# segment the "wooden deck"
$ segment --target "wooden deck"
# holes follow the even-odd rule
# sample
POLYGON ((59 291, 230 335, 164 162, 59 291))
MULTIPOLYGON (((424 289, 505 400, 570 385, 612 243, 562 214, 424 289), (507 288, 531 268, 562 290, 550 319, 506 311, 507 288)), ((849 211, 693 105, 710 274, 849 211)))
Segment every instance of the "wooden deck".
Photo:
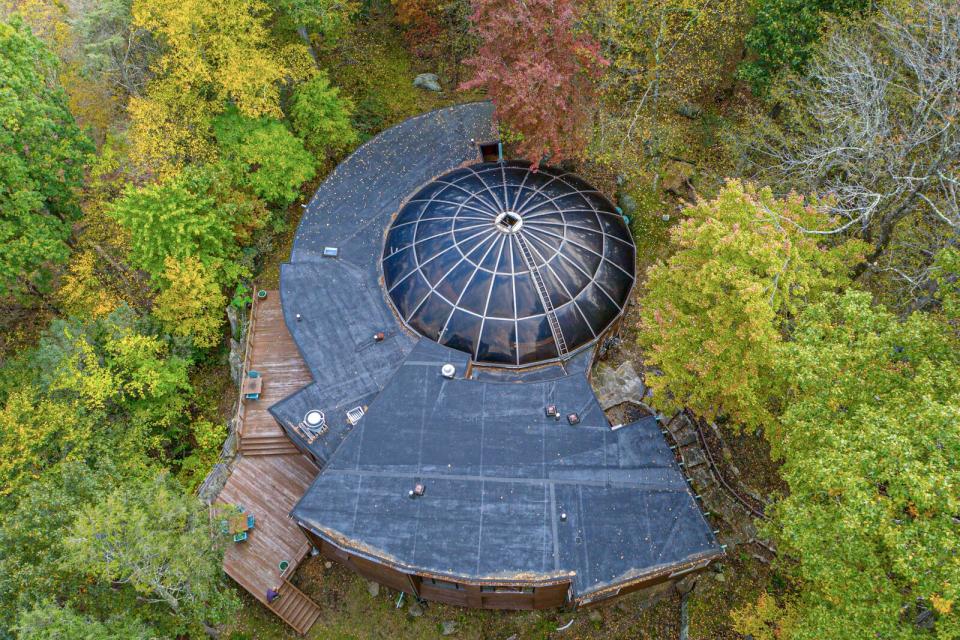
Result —
POLYGON ((227 574, 299 633, 305 634, 320 615, 318 606, 286 580, 310 551, 311 545, 288 514, 306 491, 320 470, 295 447, 269 412, 268 407, 310 383, 312 378, 285 325, 278 291, 269 291, 266 299, 255 301, 251 313, 243 372, 256 370, 263 379, 262 391, 258 400, 239 400, 236 425, 240 455, 216 503, 239 505, 255 517, 255 525, 245 542, 232 544, 225 553, 223 567, 227 574), (277 591, 281 597, 268 604, 266 596, 268 588, 277 591), (284 573, 278 568, 282 560, 290 564, 284 573))
POLYGON ((263 379, 263 387, 259 400, 240 400, 237 429, 239 450, 246 455, 282 455, 298 452, 268 410, 271 405, 298 391, 311 382, 312 378, 285 324, 278 291, 268 291, 267 299, 255 301, 251 313, 244 369, 244 376, 248 370, 256 370, 263 379))
POLYGON ((300 633, 305 633, 320 614, 319 607, 284 580, 310 552, 310 544, 289 515, 290 511, 312 482, 319 470, 304 455, 242 456, 216 501, 220 504, 242 505, 247 513, 255 516, 255 527, 248 532, 248 540, 241 543, 232 543, 225 553, 223 566, 227 574, 300 633), (268 604, 266 597, 267 589, 274 589, 282 594, 280 599, 268 604), (285 572, 280 572, 279 563, 285 560, 290 564, 285 572))

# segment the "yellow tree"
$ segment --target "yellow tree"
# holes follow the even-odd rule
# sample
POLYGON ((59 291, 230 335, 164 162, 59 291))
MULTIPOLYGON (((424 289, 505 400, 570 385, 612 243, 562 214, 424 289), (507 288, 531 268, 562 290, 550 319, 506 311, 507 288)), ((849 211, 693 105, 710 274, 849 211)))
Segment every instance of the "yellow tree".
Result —
POLYGON ((743 35, 749 24, 749 0, 652 0, 645 2, 630 0, 593 0, 588 18, 605 56, 610 62, 602 85, 604 95, 597 123, 597 138, 594 143, 594 155, 626 167, 651 157, 655 159, 669 149, 669 121, 677 110, 697 109, 694 104, 708 100, 728 83, 741 56, 743 35))
POLYGON ((163 278, 165 286, 156 299, 153 314, 174 335, 191 338, 196 346, 203 348, 214 346, 223 337, 220 329, 223 323, 224 311, 227 301, 216 281, 214 272, 205 268, 197 258, 191 256, 179 261, 171 257, 166 258, 163 278))
POLYGON ((132 11, 134 26, 149 30, 163 45, 163 52, 154 65, 155 79, 148 85, 145 97, 133 97, 130 102, 132 154, 144 168, 166 174, 186 160, 209 159, 213 154, 209 134, 209 119, 223 110, 228 102, 234 103, 241 114, 252 117, 282 117, 279 102, 279 84, 288 74, 289 51, 273 49, 265 22, 270 15, 269 6, 260 0, 134 0, 132 11))

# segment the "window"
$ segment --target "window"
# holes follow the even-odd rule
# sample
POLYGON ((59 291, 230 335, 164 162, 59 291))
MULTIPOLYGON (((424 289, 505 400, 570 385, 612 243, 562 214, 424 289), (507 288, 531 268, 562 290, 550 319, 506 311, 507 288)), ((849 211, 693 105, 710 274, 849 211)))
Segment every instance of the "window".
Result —
POLYGON ((430 578, 425 578, 424 583, 440 588, 447 589, 457 590, 462 589, 462 586, 458 583, 430 578))
POLYGON ((489 593, 514 594, 532 594, 536 591, 534 587, 506 586, 481 586, 481 592, 489 593))

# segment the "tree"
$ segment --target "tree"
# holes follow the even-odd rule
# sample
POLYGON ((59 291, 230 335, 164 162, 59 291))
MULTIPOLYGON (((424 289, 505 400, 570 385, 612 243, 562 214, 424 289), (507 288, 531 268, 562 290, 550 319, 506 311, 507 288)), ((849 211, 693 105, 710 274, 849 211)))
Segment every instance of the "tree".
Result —
POLYGON ((354 105, 348 97, 341 97, 337 88, 330 85, 329 78, 324 71, 297 88, 290 110, 290 116, 295 130, 301 137, 309 149, 319 156, 323 156, 341 151, 356 144, 359 139, 351 121, 354 105))
POLYGON ((119 616, 104 622, 79 613, 68 607, 61 607, 51 601, 46 601, 20 615, 16 628, 19 640, 151 640, 156 637, 155 632, 134 618, 130 619, 119 616))
POLYGON ((577 26, 580 19, 578 4, 572 0, 529 0, 520 4, 510 0, 475 0, 472 20, 480 42, 476 55, 464 62, 474 69, 474 77, 460 87, 464 89, 484 87, 495 104, 497 118, 511 131, 521 135, 517 150, 538 165, 544 155, 551 154, 551 161, 555 162, 566 156, 577 156, 585 147, 595 91, 593 83, 607 62, 600 56, 598 44, 577 26))
POLYGON ((66 96, 57 81, 57 60, 17 17, 10 22, 0 22, 0 130, 0 295, 43 292, 51 267, 64 262, 69 256, 67 241, 70 235, 70 224, 80 216, 76 193, 82 182, 83 170, 91 145, 76 124, 66 105, 66 96))
POLYGON ((90 428, 88 455, 121 452, 135 465, 146 452, 161 456, 175 443, 185 425, 189 391, 188 360, 174 353, 165 341, 150 331, 149 322, 138 317, 127 307, 123 306, 105 318, 96 320, 55 320, 44 334, 29 363, 40 397, 67 404, 72 410, 64 411, 62 420, 73 420, 73 414, 88 418, 95 426, 90 428))
MULTIPOLYGON (((0 517, 0 546, 4 551, 0 556, 0 633, 14 626, 19 612, 32 609, 40 602, 59 597, 80 596, 88 585, 86 580, 66 567, 63 562, 63 537, 75 520, 75 511, 83 505, 94 502, 103 491, 106 478, 99 472, 92 472, 83 462, 72 461, 60 463, 46 470, 39 479, 20 488, 9 498, 3 500, 3 513, 0 517)), ((108 459, 102 459, 97 463, 105 475, 110 467, 108 459)))
POLYGON ((956 323, 960 320, 960 250, 950 247, 940 251, 935 259, 932 277, 937 288, 938 299, 947 318, 956 323))
POLYGON ((264 118, 254 119, 241 116, 234 110, 229 110, 214 121, 214 129, 222 162, 231 175, 233 183, 241 187, 247 188, 270 203, 283 207, 287 206, 300 196, 299 187, 315 175, 315 160, 305 148, 302 141, 291 133, 285 125, 277 120, 264 118))
POLYGON ((774 76, 784 69, 795 72, 802 71, 824 29, 827 16, 845 17, 865 12, 874 6, 871 0, 760 0, 756 5, 755 23, 746 35, 745 44, 753 59, 742 64, 738 71, 739 76, 750 83, 755 93, 762 94, 766 92, 774 76))
POLYGON ((780 420, 766 431, 773 454, 784 462, 780 472, 789 485, 789 495, 776 504, 764 532, 777 542, 780 568, 793 580, 794 590, 787 595, 780 615, 770 615, 769 604, 741 612, 742 632, 756 616, 765 618, 779 640, 887 638, 956 638, 960 632, 960 621, 952 610, 960 597, 956 519, 960 506, 960 347, 934 316, 915 314, 902 323, 865 293, 850 290, 842 295, 830 294, 798 315, 792 341, 777 347, 779 376, 787 381, 786 408, 780 420), (933 633, 914 625, 919 616, 934 614, 933 633))
POLYGON ((133 25, 132 10, 133 0, 99 0, 82 9, 73 24, 83 49, 83 66, 87 72, 107 78, 120 94, 126 96, 141 96, 150 77, 149 69, 151 62, 160 52, 155 40, 145 28, 133 25))
POLYGON ((37 479, 51 466, 67 458, 83 460, 90 454, 92 436, 96 428, 96 414, 78 412, 72 403, 43 397, 34 386, 23 386, 7 397, 0 409, 0 499, 16 497, 24 487, 37 479), (63 429, 66 422, 70 423, 70 429, 63 429))
POLYGON ((103 583, 121 585, 130 589, 148 604, 161 607, 172 618, 171 631, 182 632, 202 630, 203 626, 225 622, 240 603, 226 584, 221 566, 225 537, 219 533, 219 525, 210 519, 207 506, 192 496, 184 495, 166 474, 160 474, 151 481, 120 486, 98 504, 82 509, 66 541, 67 565, 103 583))
POLYGON ((316 61, 317 56, 311 35, 316 34, 323 45, 333 45, 350 27, 350 18, 360 9, 360 3, 355 0, 277 0, 276 7, 280 16, 280 22, 290 24, 309 48, 316 61))
POLYGON ((113 203, 109 211, 131 234, 130 257, 135 266, 143 269, 155 278, 160 278, 166 267, 167 257, 182 260, 190 256, 196 257, 206 266, 234 257, 236 246, 233 225, 244 221, 230 219, 235 211, 232 207, 220 206, 214 194, 219 187, 219 177, 209 170, 189 168, 181 174, 157 183, 138 188, 128 187, 123 197, 113 203))
POLYGON ((631 0, 596 0, 587 18, 605 57, 610 63, 600 83, 601 97, 591 155, 612 164, 619 170, 631 172, 647 161, 653 161, 654 188, 659 177, 661 157, 674 151, 669 145, 670 118, 680 110, 697 110, 695 103, 711 103, 729 82, 732 70, 740 58, 747 18, 741 0, 652 0, 644 3, 631 0))
POLYGON ((209 139, 211 119, 232 103, 242 115, 254 118, 266 116, 279 118, 283 115, 279 105, 280 86, 288 72, 280 51, 270 45, 266 21, 269 16, 269 5, 259 0, 134 0, 132 10, 134 28, 147 29, 165 48, 154 65, 155 79, 148 84, 146 95, 130 100, 132 154, 145 168, 162 175, 173 173, 186 162, 209 160, 214 156, 209 139))
MULTIPOLYGON (((934 257, 941 248, 955 244, 960 225, 960 63, 960 4, 943 0, 923 0, 908 11, 883 11, 863 24, 835 30, 818 49, 803 77, 792 79, 774 94, 785 104, 783 122, 753 142, 754 157, 763 168, 760 177, 802 192, 817 193, 838 221, 833 226, 811 229, 814 234, 855 234, 874 245, 854 273, 868 276, 890 294, 886 300, 906 310, 924 308, 936 301, 932 271, 934 257)), ((752 130, 765 130, 751 122, 752 130)))
POLYGON ((815 238, 800 232, 799 227, 826 223, 828 218, 795 196, 780 201, 773 197, 769 189, 760 189, 730 181, 716 198, 685 209, 686 219, 671 231, 671 257, 652 266, 648 271, 646 289, 641 300, 640 343, 645 350, 646 364, 658 371, 648 379, 662 411, 686 406, 710 419, 723 414, 740 424, 761 428, 772 420, 771 404, 776 397, 774 348, 782 342, 786 321, 797 313, 802 304, 848 282, 847 270, 862 249, 857 242, 830 248, 819 246, 815 238))
POLYGON ((196 347, 207 348, 216 345, 222 338, 224 311, 227 301, 215 279, 215 273, 208 269, 196 258, 191 256, 179 261, 169 257, 165 261, 165 270, 163 276, 164 286, 156 299, 152 314, 174 335, 190 338, 196 347))

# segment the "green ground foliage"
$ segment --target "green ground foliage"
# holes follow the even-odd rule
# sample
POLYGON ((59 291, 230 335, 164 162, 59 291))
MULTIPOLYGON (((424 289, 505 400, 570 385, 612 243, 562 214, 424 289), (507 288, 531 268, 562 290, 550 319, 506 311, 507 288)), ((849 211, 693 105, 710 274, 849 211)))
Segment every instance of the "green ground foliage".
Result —
MULTIPOLYGON (((535 88, 496 83, 503 99, 532 110, 505 139, 509 142, 569 127, 584 144, 564 162, 614 198, 628 216, 637 247, 638 286, 610 361, 646 365, 657 409, 688 407, 719 422, 726 437, 725 463, 739 468, 741 481, 769 501, 763 532, 780 550, 770 565, 744 545, 700 578, 687 600, 690 638, 701 640, 960 638, 957 497, 960 493, 960 253, 957 249, 960 118, 960 8, 946 0, 863 2, 859 0, 606 0, 554 3, 578 14, 554 21, 572 51, 546 52, 535 39, 513 38, 514 55, 476 54, 477 33, 510 26, 471 23, 504 0, 81 0, 0 1, 0 640, 205 638, 212 629, 228 640, 294 638, 290 629, 222 575, 222 545, 194 492, 218 459, 237 394, 229 375, 227 306, 243 311, 255 286, 276 287, 307 197, 346 154, 390 125, 432 109, 483 98, 496 76, 463 63, 501 60, 545 84, 535 88), (577 117, 543 119, 524 96, 568 98, 546 61, 561 60, 568 78, 599 53, 604 63, 590 86, 578 82, 577 117), (442 92, 422 90, 411 83, 418 73, 438 73, 442 92), (476 76, 489 79, 467 93, 457 88, 476 76)), ((457 638, 679 638, 680 598, 674 593, 653 604, 637 593, 596 611, 492 612, 432 604, 422 610, 340 567, 312 557, 293 579, 323 610, 311 639, 434 638, 451 621, 457 638)))

